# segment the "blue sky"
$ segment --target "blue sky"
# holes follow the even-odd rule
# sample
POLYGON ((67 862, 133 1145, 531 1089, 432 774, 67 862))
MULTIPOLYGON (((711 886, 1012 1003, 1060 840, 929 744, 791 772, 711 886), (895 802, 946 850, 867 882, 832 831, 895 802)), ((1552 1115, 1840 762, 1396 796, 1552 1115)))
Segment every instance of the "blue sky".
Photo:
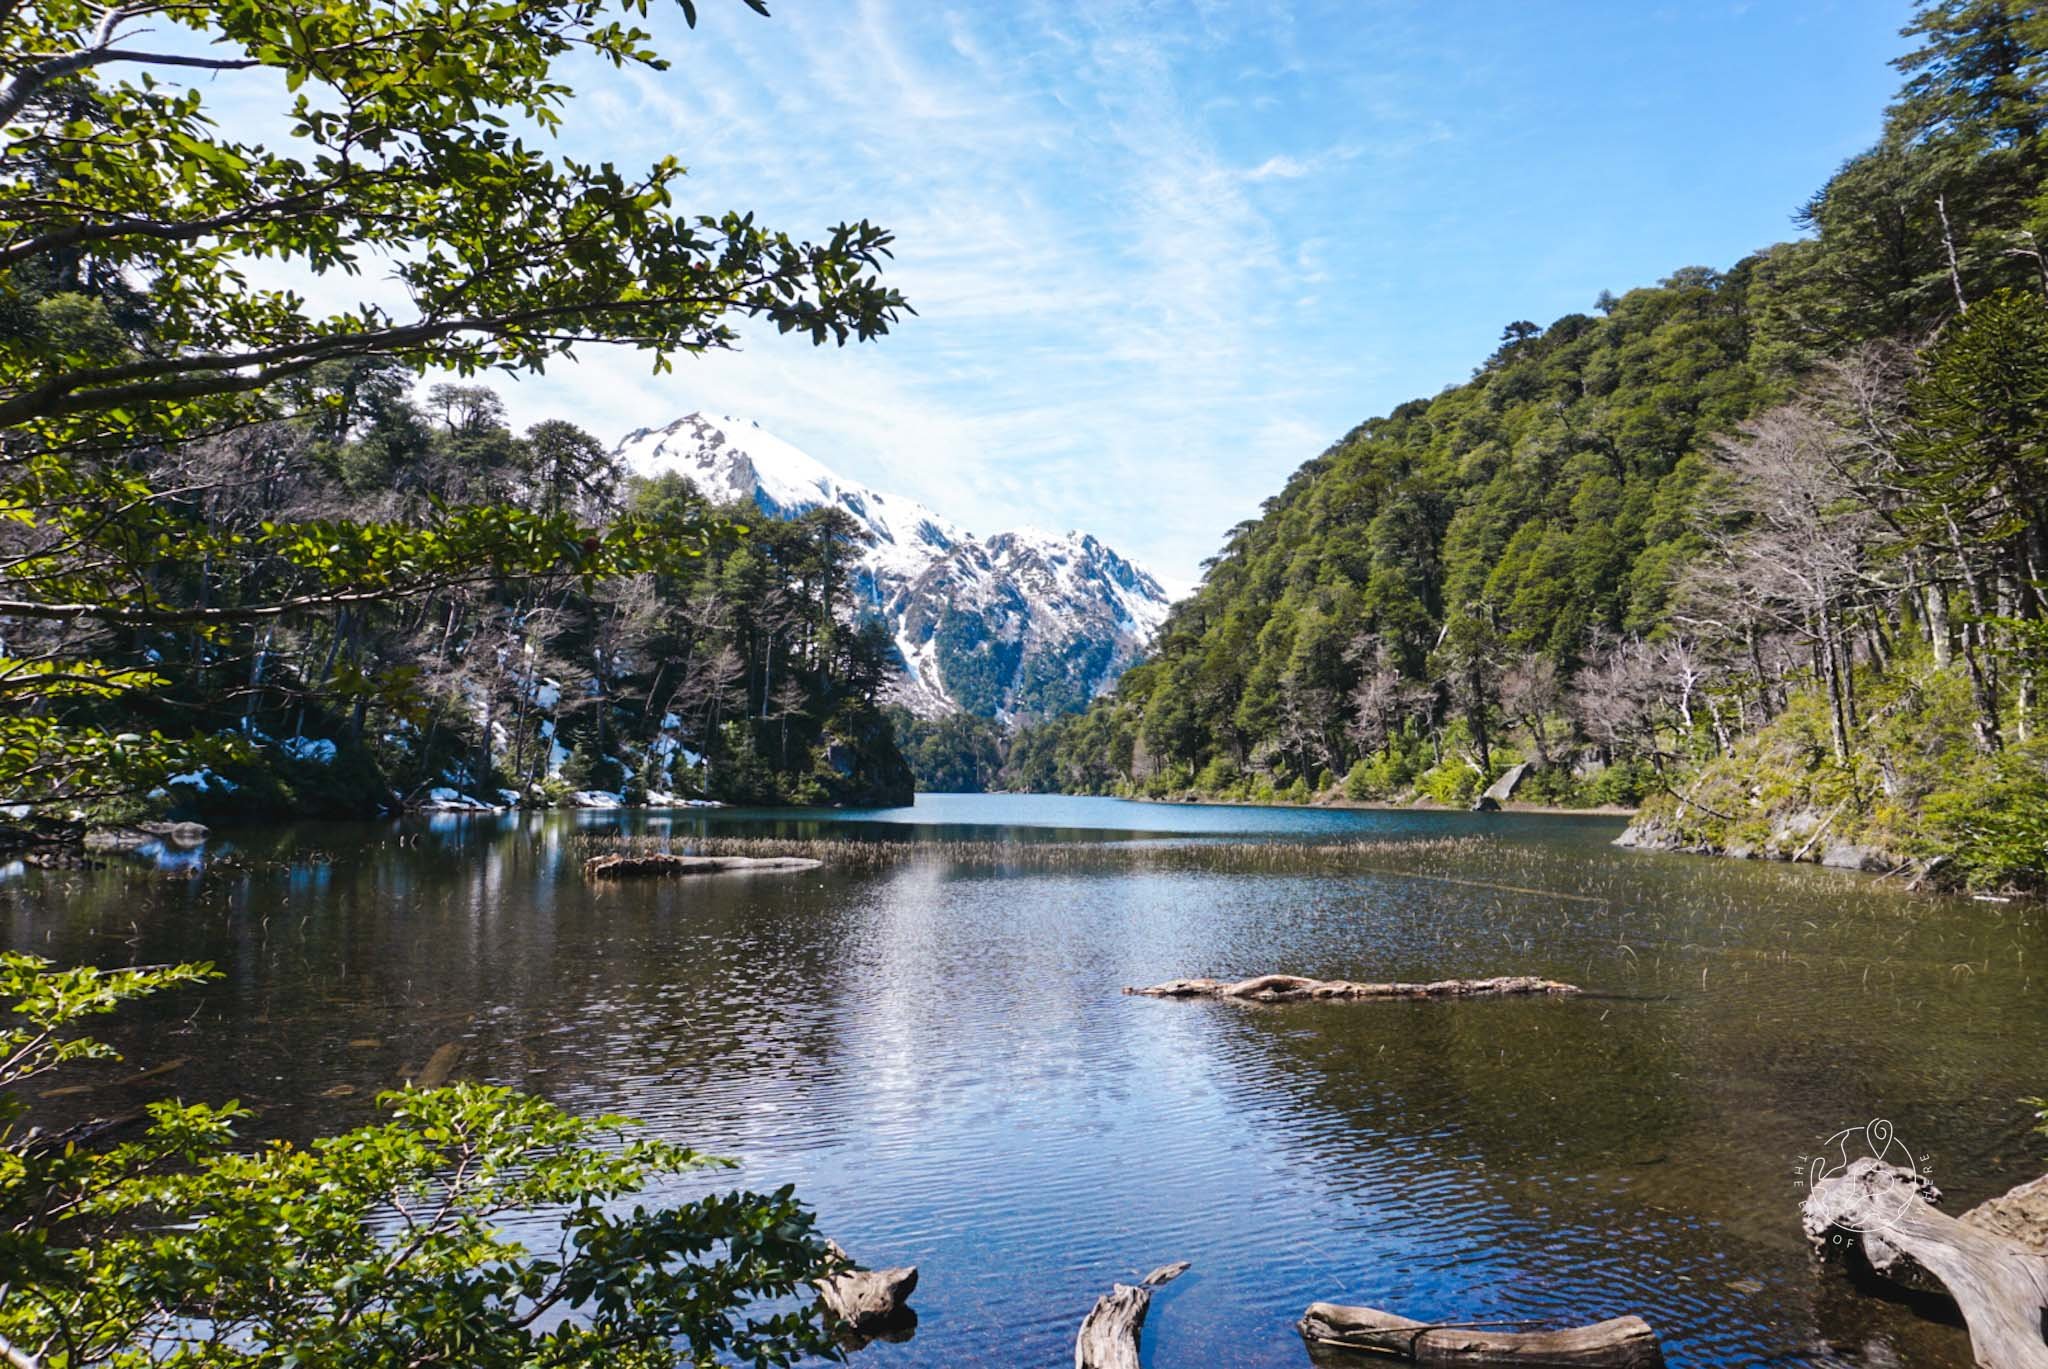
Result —
POLYGON ((691 168, 690 211, 745 208, 794 233, 866 216, 900 235, 894 280, 920 313, 879 345, 821 352, 754 329, 743 353, 685 360, 659 378, 632 352, 598 350, 508 394, 516 421, 568 416, 608 439, 698 408, 751 417, 855 479, 917 498, 982 534, 1020 525, 1092 530, 1185 591, 1233 524, 1252 515, 1293 469, 1363 418, 1467 377, 1510 319, 1545 321, 1688 264, 1724 265, 1793 231, 1794 208, 1876 133, 1908 7, 1885 0, 1782 0, 1681 4, 1388 0, 997 0, 949 6, 924 0, 780 0, 763 20, 733 0, 702 0, 695 32, 656 0, 659 45, 676 60, 669 73, 578 72, 563 150, 631 165, 673 152, 691 168))

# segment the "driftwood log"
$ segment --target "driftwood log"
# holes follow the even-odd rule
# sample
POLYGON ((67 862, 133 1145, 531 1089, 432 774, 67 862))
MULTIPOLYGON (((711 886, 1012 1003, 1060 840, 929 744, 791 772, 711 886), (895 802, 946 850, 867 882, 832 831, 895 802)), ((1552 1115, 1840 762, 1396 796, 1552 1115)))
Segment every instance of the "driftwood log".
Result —
POLYGON ((586 859, 582 870, 586 880, 611 879, 659 878, 743 872, 792 872, 818 868, 822 862, 808 858, 787 857, 702 856, 655 853, 643 855, 610 854, 586 859))
MULTIPOLYGON (((916 1317, 907 1300, 919 1282, 915 1266, 880 1270, 846 1269, 815 1282, 821 1301, 838 1332, 858 1342, 904 1332, 915 1326, 916 1317)), ((842 1259, 848 1258, 834 1242, 829 1248, 842 1259)))
POLYGON ((2011 1238, 2035 1254, 2048 1255, 2048 1174, 2010 1189, 2006 1194, 1988 1200, 1964 1213, 1960 1220, 1965 1224, 2011 1238))
POLYGON ((1518 1332, 1494 1329, 1487 1323, 1434 1323, 1417 1321, 1371 1308, 1315 1303, 1308 1308, 1297 1329, 1311 1343, 1369 1352, 1421 1365, 1585 1366, 1594 1369, 1654 1369, 1664 1363, 1656 1332, 1638 1316, 1623 1316, 1584 1327, 1556 1331, 1518 1332))
POLYGON ((1080 1326, 1075 1347, 1075 1369, 1140 1369, 1140 1337, 1152 1297, 1157 1288, 1177 1278, 1191 1266, 1183 1260, 1153 1270, 1138 1285, 1114 1284, 1111 1291, 1099 1298, 1080 1326))
POLYGON ((1126 987, 1124 993, 1159 998, 1211 998, 1268 1003, 1331 999, 1414 999, 1528 995, 1571 996, 1584 992, 1573 984, 1532 976, 1512 976, 1478 979, 1376 983, 1341 980, 1319 980, 1291 975, 1271 974, 1235 981, 1200 978, 1174 980, 1147 987, 1126 987))
POLYGON ((1986 1369, 2048 1369, 2048 1200, 2048 1177, 2022 1186, 1967 1213, 1961 1220, 1937 1210, 1939 1191, 1922 1176, 1865 1155, 1854 1160, 1840 1173, 1816 1182, 1803 1206, 1802 1223, 1810 1242, 1820 1251, 1857 1250, 1876 1273, 1911 1287, 1937 1285, 1953 1299, 1968 1328, 1976 1361, 1986 1369))

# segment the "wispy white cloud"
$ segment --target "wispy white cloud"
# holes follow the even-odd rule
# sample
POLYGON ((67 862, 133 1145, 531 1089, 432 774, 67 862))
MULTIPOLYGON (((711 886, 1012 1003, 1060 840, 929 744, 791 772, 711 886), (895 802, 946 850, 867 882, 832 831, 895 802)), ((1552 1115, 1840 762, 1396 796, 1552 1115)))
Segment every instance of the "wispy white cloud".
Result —
MULTIPOLYGON (((1684 185, 1631 183, 1667 160, 1674 135, 1634 114, 1572 123, 1571 100, 1610 99, 1634 111, 1680 105, 1686 130, 1697 123, 1680 90, 1622 60, 1597 87, 1578 80, 1590 28, 1610 35, 1649 22, 1621 0, 1604 0, 1569 34, 1528 13, 1462 0, 1003 0, 857 0, 779 7, 772 22, 712 0, 692 33, 663 5, 647 19, 675 66, 664 73, 580 66, 560 150, 627 167, 673 153, 691 169, 682 204, 690 213, 742 208, 802 236, 854 217, 887 224, 899 237, 890 277, 919 312, 876 347, 815 350, 752 328, 739 352, 678 359, 673 375, 652 376, 646 357, 601 347, 507 391, 516 420, 568 415, 607 439, 695 408, 752 416, 860 480, 915 497, 982 533, 1021 523, 1093 530, 1183 588, 1231 527, 1357 418, 1461 375, 1509 317, 1549 317, 1689 260, 1723 261, 1769 237, 1857 130, 1829 129, 1787 192, 1760 188, 1755 150, 1732 156, 1719 183, 1694 159, 1684 185), (1635 188, 1628 234, 1594 232, 1601 198, 1625 201, 1635 188), (1670 202, 1660 228, 1640 206, 1670 202)), ((1785 142, 1766 94, 1828 94, 1809 80, 1775 81, 1755 62, 1757 88, 1734 111, 1785 142)), ((389 292, 374 279, 330 277, 307 285, 319 303, 342 307, 389 292)), ((1785 0, 1805 34, 1848 24, 1835 0, 1785 0)), ((221 82, 232 127, 275 103, 273 92, 221 82)), ((1708 32, 1682 14, 1663 43, 1708 32)))
POLYGON ((692 194, 708 205, 747 204, 777 224, 811 228, 855 213, 890 225, 900 242, 891 276, 920 312, 878 348, 820 354, 764 338, 740 352, 683 360, 672 377, 650 380, 637 358, 600 354, 511 394, 516 417, 606 401, 584 421, 604 433, 702 407, 750 415, 862 478, 912 495, 985 532, 1013 521, 1092 529, 1147 560, 1181 586, 1243 509, 1248 458, 1276 475, 1318 448, 1308 410, 1291 408, 1307 374, 1270 337, 1309 274, 1248 187, 1307 178, 1349 154, 1270 151, 1248 170, 1207 128, 1200 64, 1226 57, 1245 40, 1231 7, 1203 5, 1172 18, 1138 6, 1024 8, 1020 16, 963 7, 940 16, 896 0, 862 0, 846 8, 789 12, 771 25, 713 12, 690 42, 707 60, 603 83, 588 115, 621 160, 673 149, 692 167, 692 194))

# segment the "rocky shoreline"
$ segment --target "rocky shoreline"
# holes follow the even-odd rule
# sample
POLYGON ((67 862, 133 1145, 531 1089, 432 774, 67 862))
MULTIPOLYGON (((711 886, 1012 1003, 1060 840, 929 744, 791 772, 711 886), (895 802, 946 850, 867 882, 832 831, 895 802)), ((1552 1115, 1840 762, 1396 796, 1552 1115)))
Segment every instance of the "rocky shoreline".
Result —
POLYGON ((1627 849, 1821 865, 1827 868, 1872 873, 1898 874, 1910 871, 1923 875, 1931 868, 1928 864, 1872 844, 1830 836, 1831 817, 1806 808, 1775 816, 1761 840, 1718 842, 1701 835, 1689 835, 1676 824, 1684 822, 1684 805, 1673 821, 1653 814, 1639 814, 1613 843, 1627 849))

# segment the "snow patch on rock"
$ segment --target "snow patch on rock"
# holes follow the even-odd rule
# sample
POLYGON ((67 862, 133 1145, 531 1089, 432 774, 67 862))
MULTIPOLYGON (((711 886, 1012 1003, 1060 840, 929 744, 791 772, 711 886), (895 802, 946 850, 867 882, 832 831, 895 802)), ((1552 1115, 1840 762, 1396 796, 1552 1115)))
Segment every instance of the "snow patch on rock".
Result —
POLYGON ((331 764, 337 755, 337 743, 330 739, 295 736, 287 739, 280 744, 283 751, 294 759, 321 764, 331 764))
POLYGON ((858 616, 881 619, 895 644, 898 671, 890 696, 920 716, 932 717, 963 709, 999 717, 1079 704, 1109 688, 1127 667, 1140 659, 1165 617, 1171 601, 1155 577, 1087 533, 1021 529, 981 539, 913 501, 849 482, 797 447, 744 420, 693 412, 661 428, 639 430, 625 437, 616 454, 638 475, 681 474, 715 502, 752 504, 767 516, 788 519, 820 507, 837 507, 855 519, 873 539, 852 578, 858 616))

